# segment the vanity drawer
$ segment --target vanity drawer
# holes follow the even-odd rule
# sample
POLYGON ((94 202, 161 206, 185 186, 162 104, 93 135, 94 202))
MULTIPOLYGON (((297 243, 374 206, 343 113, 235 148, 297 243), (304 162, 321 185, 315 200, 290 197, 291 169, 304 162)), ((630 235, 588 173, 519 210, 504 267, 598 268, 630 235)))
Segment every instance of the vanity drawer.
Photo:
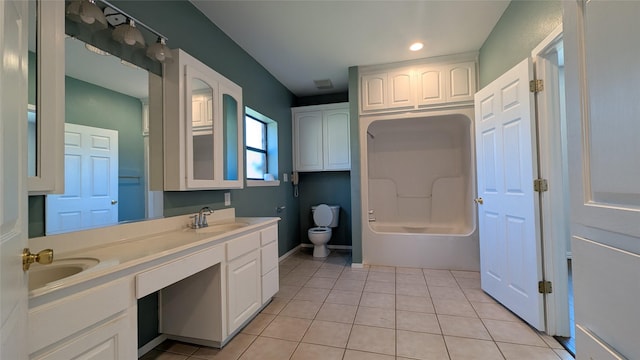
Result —
POLYGON ((230 240, 227 244, 227 261, 232 260, 240 256, 255 250, 260 247, 260 233, 255 233, 249 234, 236 238, 238 239, 230 240))
POLYGON ((175 260, 142 273, 136 276, 136 298, 140 299, 145 296, 166 287, 223 261, 223 245, 218 245, 213 247, 175 260))
POLYGON ((87 290, 75 294, 53 302, 30 309, 28 313, 28 352, 33 353, 104 320, 128 308, 133 291, 131 277, 112 282, 87 290))
POLYGON ((275 225, 261 231, 261 245, 264 246, 272 242, 276 242, 278 239, 278 229, 277 225, 275 225))
POLYGON ((273 242, 261 248, 261 274, 263 275, 270 271, 278 266, 278 242, 273 242))

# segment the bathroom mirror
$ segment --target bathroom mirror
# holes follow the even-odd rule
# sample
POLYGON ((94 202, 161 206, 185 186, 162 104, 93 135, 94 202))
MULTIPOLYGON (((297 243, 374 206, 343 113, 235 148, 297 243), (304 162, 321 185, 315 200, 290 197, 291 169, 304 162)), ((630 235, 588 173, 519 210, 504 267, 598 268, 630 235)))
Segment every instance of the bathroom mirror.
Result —
MULTIPOLYGON (((60 139, 64 165, 60 166, 65 181, 64 194, 57 195, 53 194, 46 195, 44 213, 47 235, 162 216, 162 192, 149 192, 148 145, 148 106, 155 103, 154 108, 162 101, 157 92, 149 98, 149 82, 152 77, 155 84, 161 84, 161 77, 71 36, 63 36, 64 56, 64 92, 58 91, 63 87, 55 87, 38 100, 47 99, 55 93, 62 93, 60 98, 64 111, 64 121, 62 125, 66 131, 60 139), (87 210, 89 203, 95 203, 96 199, 108 203, 80 221, 72 215, 87 210), (77 144, 93 144, 94 148, 80 148, 77 144), (116 211, 107 216, 103 210, 108 207, 116 211), (104 131, 117 137, 104 136, 104 131), (87 224, 86 218, 90 218, 92 222, 87 224), (111 155, 105 156, 108 149, 111 155)), ((36 78, 39 87, 43 73, 39 72, 38 53, 30 56, 29 79, 36 78)), ((36 125, 41 115, 37 106, 32 105, 29 110, 36 125)), ((57 14, 63 19, 55 25, 65 31, 64 8, 57 14)), ((32 131, 30 135, 30 143, 39 144, 38 131, 32 131)), ((37 159, 39 151, 29 152, 29 158, 37 159)), ((37 171, 37 167, 29 163, 29 171, 37 171)), ((35 6, 50 3, 32 1, 35 6)), ((39 146, 30 144, 32 150, 39 146)))

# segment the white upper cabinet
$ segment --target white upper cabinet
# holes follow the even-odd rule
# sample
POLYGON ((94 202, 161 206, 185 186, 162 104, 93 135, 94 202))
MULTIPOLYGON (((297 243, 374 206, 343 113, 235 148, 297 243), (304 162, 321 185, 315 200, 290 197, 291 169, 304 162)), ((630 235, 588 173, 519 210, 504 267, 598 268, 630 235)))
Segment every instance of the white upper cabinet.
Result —
POLYGON ((295 171, 335 171, 350 170, 350 132, 348 103, 313 106, 293 108, 293 125, 294 167, 295 171))
POLYGON ((473 104, 473 96, 476 90, 476 65, 475 60, 465 61, 459 56, 454 56, 447 61, 435 63, 423 63, 415 62, 411 65, 399 67, 392 65, 361 68, 360 87, 360 109, 362 113, 373 113, 389 111, 410 110, 429 107, 440 107, 465 103, 473 104))
POLYGON ((174 53, 175 62, 166 66, 164 81, 164 97, 165 111, 163 124, 164 154, 164 190, 193 190, 243 188, 243 182, 242 91, 240 87, 178 48, 174 53))

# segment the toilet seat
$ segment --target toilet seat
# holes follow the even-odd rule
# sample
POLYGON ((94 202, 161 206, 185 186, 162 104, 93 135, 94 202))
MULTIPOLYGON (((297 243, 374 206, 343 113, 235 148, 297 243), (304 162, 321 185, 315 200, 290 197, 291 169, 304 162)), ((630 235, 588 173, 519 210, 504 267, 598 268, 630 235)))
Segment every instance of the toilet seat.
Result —
POLYGON ((310 228, 308 231, 311 233, 324 233, 331 232, 331 228, 325 227, 313 227, 315 228, 310 228))
POLYGON ((316 225, 321 228, 324 227, 328 227, 331 223, 333 219, 333 214, 330 207, 325 204, 318 205, 313 213, 313 218, 316 225))

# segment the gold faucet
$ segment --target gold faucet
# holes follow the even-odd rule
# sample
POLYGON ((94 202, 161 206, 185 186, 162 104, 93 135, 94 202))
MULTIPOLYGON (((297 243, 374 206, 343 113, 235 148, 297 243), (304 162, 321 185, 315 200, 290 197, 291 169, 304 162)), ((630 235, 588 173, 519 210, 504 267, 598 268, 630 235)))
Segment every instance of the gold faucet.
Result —
POLYGON ((23 251, 22 258, 23 270, 25 271, 29 270, 31 264, 37 262, 44 265, 46 264, 50 264, 53 262, 54 254, 53 249, 46 249, 41 251, 36 254, 31 253, 29 248, 25 248, 23 251))

